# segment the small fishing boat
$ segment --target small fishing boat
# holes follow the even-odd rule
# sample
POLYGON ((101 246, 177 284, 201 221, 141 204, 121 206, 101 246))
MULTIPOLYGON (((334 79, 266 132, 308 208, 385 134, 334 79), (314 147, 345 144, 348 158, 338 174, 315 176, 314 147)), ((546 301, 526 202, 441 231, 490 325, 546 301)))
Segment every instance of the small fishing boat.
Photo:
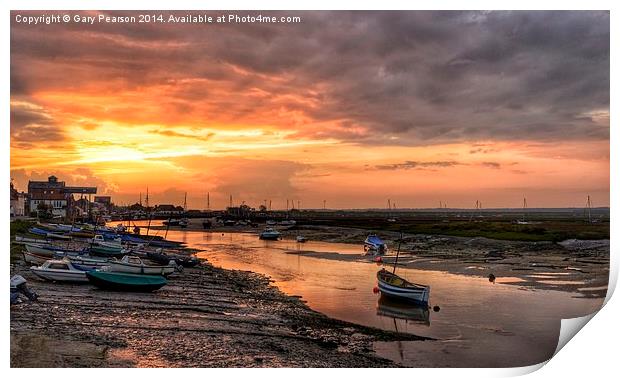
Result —
POLYGON ((148 292, 157 290, 166 285, 167 281, 164 277, 155 275, 147 275, 99 271, 88 271, 90 272, 85 272, 87 279, 94 285, 100 288, 105 289, 125 291, 135 291, 148 292))
POLYGON ((403 236, 401 232, 396 257, 393 267, 393 271, 389 272, 384 268, 377 272, 378 289, 382 295, 391 298, 421 305, 428 305, 430 294, 430 286, 412 283, 399 276, 395 273, 400 253, 400 249, 403 238, 403 236))
POLYGON ((299 243, 304 243, 308 240, 303 236, 300 235, 296 237, 296 241, 299 243))
POLYGON ((262 232, 260 233, 259 238, 263 240, 277 240, 281 237, 281 233, 280 232, 276 230, 271 228, 267 228, 262 232))
POLYGON ((184 218, 180 220, 178 224, 181 228, 187 228, 189 224, 189 220, 186 218, 184 218))
POLYGON ((96 269, 109 266, 109 260, 106 258, 99 258, 79 256, 69 256, 67 257, 76 268, 84 270, 96 269))
POLYGON ((189 268, 197 266, 201 262, 198 258, 194 256, 181 255, 177 254, 168 254, 162 251, 154 251, 156 252, 146 251, 146 258, 159 264, 166 265, 173 261, 178 265, 189 268))
POLYGON ((90 254, 95 256, 106 257, 120 257, 126 254, 126 252, 124 249, 116 247, 111 247, 99 245, 91 245, 90 250, 90 254))
POLYGON ((412 283, 402 278, 394 273, 390 272, 383 268, 377 274, 378 288, 382 295, 396 299, 403 300, 419 304, 428 304, 430 293, 430 287, 428 286, 412 283))
POLYGON ((50 281, 65 282, 75 282, 79 283, 84 282, 88 282, 85 271, 80 270, 73 266, 71 262, 67 260, 48 260, 38 267, 31 267, 30 270, 39 277, 50 281))
POLYGON ((382 255, 387 253, 387 247, 384 241, 375 234, 371 234, 367 236, 364 242, 364 250, 367 254, 382 255))
POLYGON ((178 267, 176 263, 172 261, 167 265, 149 265, 144 263, 139 257, 133 256, 125 256, 121 261, 109 261, 109 271, 112 272, 126 273, 148 275, 159 275, 166 276, 173 273, 178 267))
POLYGON ((55 253, 72 254, 77 254, 84 253, 84 250, 80 250, 58 247, 53 245, 45 244, 38 244, 26 243, 25 246, 26 250, 30 253, 37 254, 37 255, 53 257, 55 253))
POLYGON ((23 252, 24 261, 30 264, 38 266, 43 264, 44 263, 48 260, 52 259, 53 258, 49 256, 45 256, 27 252, 23 252))
POLYGON ((15 243, 18 244, 32 243, 37 244, 49 244, 49 243, 46 239, 40 238, 33 238, 16 235, 15 238, 15 243))

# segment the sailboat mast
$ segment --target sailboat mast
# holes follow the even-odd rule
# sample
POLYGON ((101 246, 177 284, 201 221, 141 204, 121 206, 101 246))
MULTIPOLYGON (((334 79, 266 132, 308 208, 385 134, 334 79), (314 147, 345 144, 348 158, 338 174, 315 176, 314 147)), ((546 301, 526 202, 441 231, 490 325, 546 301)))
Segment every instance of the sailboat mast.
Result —
POLYGON ((391 273, 395 274, 396 266, 398 261, 401 245, 403 237, 402 231, 400 234, 399 241, 396 258, 394 263, 393 272, 391 273))

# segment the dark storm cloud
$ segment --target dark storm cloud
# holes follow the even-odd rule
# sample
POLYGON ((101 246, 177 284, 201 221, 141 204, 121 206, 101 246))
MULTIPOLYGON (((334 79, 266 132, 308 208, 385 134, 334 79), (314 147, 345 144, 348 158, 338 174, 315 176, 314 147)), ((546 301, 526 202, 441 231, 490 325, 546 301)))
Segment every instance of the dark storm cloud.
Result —
POLYGON ((151 85, 170 85, 173 89, 167 95, 171 110, 202 117, 200 101, 233 122, 251 121, 256 109, 272 109, 278 126, 294 129, 297 136, 333 138, 368 144, 409 144, 486 139, 529 139, 552 140, 609 138, 609 121, 596 119, 592 114, 609 110, 609 13, 584 11, 454 12, 403 11, 397 12, 285 12, 303 17, 302 24, 172 25, 168 24, 74 25, 28 26, 12 23, 11 95, 31 95, 41 90, 69 90, 100 82, 102 92, 151 85), (301 114, 307 120, 300 124, 289 120, 289 113, 301 114), (211 85, 221 84, 230 95, 214 94, 211 85), (336 126, 327 128, 320 126, 326 122, 336 126))

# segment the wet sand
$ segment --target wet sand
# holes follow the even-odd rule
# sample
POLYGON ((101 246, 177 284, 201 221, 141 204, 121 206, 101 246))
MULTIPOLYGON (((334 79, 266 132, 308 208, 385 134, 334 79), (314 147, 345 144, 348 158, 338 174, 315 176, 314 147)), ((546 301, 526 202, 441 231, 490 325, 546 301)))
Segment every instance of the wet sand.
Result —
POLYGON ((28 285, 39 294, 39 301, 11 305, 11 367, 113 367, 120 366, 155 367, 389 367, 395 364, 374 354, 372 348, 373 342, 426 339, 413 335, 384 331, 331 319, 310 309, 297 298, 284 295, 263 276, 249 272, 219 269, 209 265, 189 269, 170 278, 168 285, 154 293, 120 293, 100 290, 90 285, 55 284, 38 280, 27 269, 24 262, 16 261, 11 267, 11 274, 22 274, 28 281, 28 285))

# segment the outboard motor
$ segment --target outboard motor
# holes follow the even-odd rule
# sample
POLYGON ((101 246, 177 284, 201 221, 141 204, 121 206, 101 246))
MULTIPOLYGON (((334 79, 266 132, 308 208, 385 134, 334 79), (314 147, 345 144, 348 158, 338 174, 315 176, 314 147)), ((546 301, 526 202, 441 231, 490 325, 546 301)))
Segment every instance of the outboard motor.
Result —
POLYGON ((38 297, 36 293, 27 287, 27 280, 20 275, 14 275, 10 280, 11 303, 17 303, 20 294, 25 295, 28 299, 32 301, 36 301, 38 297))

